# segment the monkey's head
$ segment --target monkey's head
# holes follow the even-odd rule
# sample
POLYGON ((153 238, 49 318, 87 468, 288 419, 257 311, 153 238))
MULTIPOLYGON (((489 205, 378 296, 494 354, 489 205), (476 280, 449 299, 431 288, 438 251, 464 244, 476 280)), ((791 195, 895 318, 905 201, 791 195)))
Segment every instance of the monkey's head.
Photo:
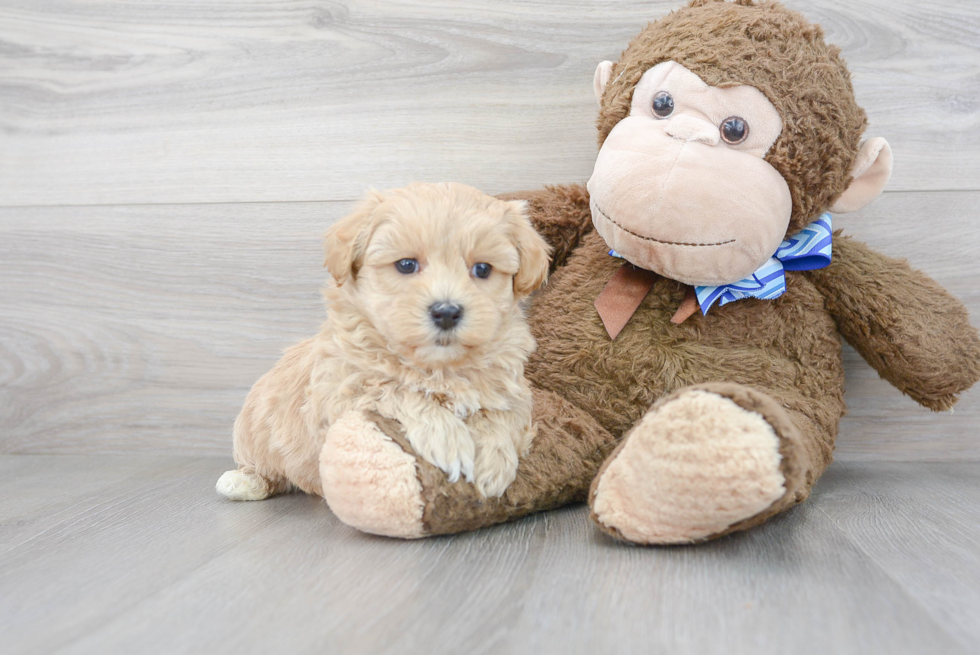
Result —
POLYGON ((748 276, 768 261, 784 238, 802 229, 825 211, 844 212, 860 209, 880 194, 891 173, 891 150, 883 138, 859 142, 868 120, 855 100, 849 74, 837 47, 825 44, 822 29, 775 2, 694 0, 691 4, 650 25, 633 40, 617 63, 602 62, 595 73, 595 92, 601 108, 598 121, 600 151, 589 184, 594 226, 610 247, 636 265, 692 285, 730 284, 748 276))

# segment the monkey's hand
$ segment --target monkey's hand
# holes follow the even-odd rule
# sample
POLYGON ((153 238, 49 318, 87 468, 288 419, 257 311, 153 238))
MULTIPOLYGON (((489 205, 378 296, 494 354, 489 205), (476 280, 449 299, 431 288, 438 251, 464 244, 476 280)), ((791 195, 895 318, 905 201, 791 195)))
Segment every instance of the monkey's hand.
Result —
POLYGON ((835 235, 833 261, 829 267, 805 273, 822 291, 828 309, 844 337, 881 376, 920 404, 935 411, 948 410, 956 402, 958 395, 980 379, 980 340, 976 329, 970 325, 967 309, 945 289, 926 275, 911 268, 905 261, 893 259, 875 252, 860 242, 835 235))
POLYGON ((564 265, 568 257, 577 246, 584 235, 592 231, 592 218, 588 192, 583 185, 574 185, 548 186, 540 190, 511 193, 498 196, 504 200, 525 200, 528 204, 528 216, 535 229, 553 249, 550 272, 564 265))

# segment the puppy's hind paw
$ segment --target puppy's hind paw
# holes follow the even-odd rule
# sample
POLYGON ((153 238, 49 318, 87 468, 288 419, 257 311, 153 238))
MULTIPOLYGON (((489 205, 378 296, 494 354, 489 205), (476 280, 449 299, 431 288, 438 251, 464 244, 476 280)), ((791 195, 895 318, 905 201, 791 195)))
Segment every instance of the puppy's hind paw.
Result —
POLYGON ((221 475, 215 486, 217 492, 232 500, 248 501, 265 499, 272 495, 270 486, 264 478, 256 474, 249 474, 239 470, 230 470, 221 475))

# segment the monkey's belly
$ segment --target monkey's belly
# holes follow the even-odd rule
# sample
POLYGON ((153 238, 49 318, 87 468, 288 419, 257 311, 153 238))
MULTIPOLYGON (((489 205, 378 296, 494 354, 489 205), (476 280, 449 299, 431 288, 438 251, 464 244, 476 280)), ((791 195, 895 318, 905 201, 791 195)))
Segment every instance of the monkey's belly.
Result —
POLYGON ((684 286, 672 280, 659 279, 615 342, 609 338, 592 303, 622 262, 609 256, 601 239, 592 233, 533 301, 528 317, 539 346, 526 367, 532 383, 555 392, 594 416, 605 428, 618 435, 629 429, 659 397, 680 387, 711 381, 738 382, 764 391, 791 409, 796 409, 836 432, 836 422, 843 413, 843 372, 840 341, 833 321, 823 308, 823 300, 816 288, 801 274, 788 273, 787 292, 777 300, 747 299, 712 308, 706 317, 698 312, 679 326, 669 322, 684 296, 684 286))

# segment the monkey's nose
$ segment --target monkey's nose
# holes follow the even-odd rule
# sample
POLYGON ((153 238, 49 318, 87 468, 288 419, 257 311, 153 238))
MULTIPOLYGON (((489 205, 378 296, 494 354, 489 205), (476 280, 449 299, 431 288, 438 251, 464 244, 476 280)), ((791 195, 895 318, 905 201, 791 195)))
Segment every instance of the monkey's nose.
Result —
POLYGON ((429 311, 433 321, 436 326, 443 330, 449 330, 456 326, 461 320, 463 313, 463 308, 458 305, 447 302, 437 302, 430 306, 429 311))
POLYGON ((717 145, 720 141, 720 132, 718 127, 704 120, 683 114, 667 120, 666 131, 669 136, 682 140, 698 142, 713 146, 717 145))

